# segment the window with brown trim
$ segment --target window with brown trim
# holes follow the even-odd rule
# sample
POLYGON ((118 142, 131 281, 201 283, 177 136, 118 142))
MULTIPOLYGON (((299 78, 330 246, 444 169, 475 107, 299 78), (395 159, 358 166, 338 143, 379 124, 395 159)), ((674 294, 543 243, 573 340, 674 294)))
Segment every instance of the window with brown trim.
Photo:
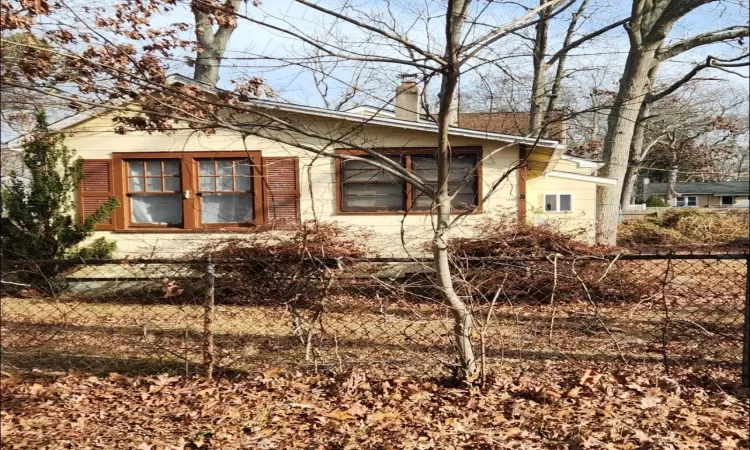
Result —
MULTIPOLYGON (((421 212, 429 212, 434 206, 431 198, 395 176, 364 161, 354 160, 344 160, 337 163, 337 178, 339 182, 338 201, 338 212, 343 213, 393 213, 406 211, 421 212)), ((449 178, 449 191, 451 195, 458 191, 452 202, 452 210, 457 211, 465 211, 476 207, 481 196, 481 148, 461 148, 455 149, 451 157, 451 164, 449 178)), ((434 149, 416 149, 382 150, 387 157, 419 175, 428 182, 432 182, 433 190, 437 179, 437 162, 434 149)), ((342 153, 354 154, 366 160, 375 160, 370 156, 366 156, 363 152, 342 150, 342 153)))
MULTIPOLYGON (((113 194, 120 198, 122 206, 116 210, 110 227, 115 230, 162 231, 178 228, 183 230, 240 229, 267 222, 270 209, 277 213, 278 206, 269 205, 266 201, 271 187, 284 186, 290 188, 278 193, 284 200, 284 215, 292 219, 299 218, 299 183, 296 157, 270 158, 276 166, 283 166, 285 170, 268 170, 260 152, 256 151, 219 152, 144 153, 113 153, 112 162, 113 194)), ((82 192, 80 198, 84 209, 91 199, 82 192)))
MULTIPOLYGON (((473 170, 478 161, 478 154, 455 154, 451 156, 448 182, 449 194, 452 195, 458 191, 451 203, 452 210, 463 211, 473 208, 477 205, 478 184, 476 171, 473 170)), ((412 170, 426 181, 431 183, 433 190, 435 190, 438 176, 436 156, 432 155, 411 155, 412 170)), ((435 207, 433 200, 422 192, 415 192, 412 208, 418 211, 429 211, 435 207)))
POLYGON ((180 159, 137 159, 127 161, 127 197, 129 197, 130 223, 141 226, 169 226, 174 227, 181 226, 183 222, 183 198, 181 182, 180 159))
POLYGON ((224 158, 220 159, 197 159, 199 180, 197 193, 200 197, 201 224, 248 224, 255 219, 253 188, 252 190, 253 166, 251 158, 224 158))
MULTIPOLYGON (((403 180, 398 179, 391 174, 364 161, 354 160, 342 161, 341 170, 342 210, 349 211, 400 211, 404 209, 406 202, 406 192, 403 180)), ((404 159, 399 154, 387 157, 397 163, 404 165, 404 159)), ((373 157, 362 156, 363 159, 374 161, 373 157)))

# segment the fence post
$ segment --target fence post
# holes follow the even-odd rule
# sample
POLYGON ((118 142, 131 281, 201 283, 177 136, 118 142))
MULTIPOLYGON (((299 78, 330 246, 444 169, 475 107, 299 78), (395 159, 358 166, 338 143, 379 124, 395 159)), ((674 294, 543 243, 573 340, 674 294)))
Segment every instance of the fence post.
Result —
POLYGON ((745 302, 745 308, 743 332, 743 350, 742 373, 742 383, 744 387, 750 387, 750 255, 746 259, 746 279, 745 302))
POLYGON ((208 256, 206 270, 204 277, 204 318, 203 341, 203 356, 204 372, 205 376, 208 380, 212 379, 214 367, 214 348, 213 329, 214 311, 215 313, 214 300, 215 268, 210 256, 208 256))

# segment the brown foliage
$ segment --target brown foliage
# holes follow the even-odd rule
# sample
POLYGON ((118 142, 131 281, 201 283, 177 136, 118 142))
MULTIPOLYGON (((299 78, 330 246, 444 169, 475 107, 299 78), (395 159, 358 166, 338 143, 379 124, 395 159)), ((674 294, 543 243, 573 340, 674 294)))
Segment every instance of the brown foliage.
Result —
POLYGON ((678 250, 683 248, 692 250, 701 245, 721 246, 727 249, 736 249, 747 250, 748 228, 748 211, 740 211, 718 212, 693 209, 669 210, 660 217, 631 220, 621 224, 618 230, 618 243, 629 248, 638 248, 658 246, 667 247, 674 250, 678 250))
POLYGON ((259 304, 295 301, 298 305, 318 301, 324 296, 330 286, 328 281, 338 266, 331 263, 331 259, 364 257, 371 253, 366 244, 369 234, 333 223, 307 221, 283 230, 260 226, 252 234, 208 244, 192 257, 207 257, 228 262, 217 266, 217 274, 223 281, 217 289, 216 296, 225 301, 259 304))
POLYGON ((457 273, 463 276, 463 289, 467 295, 478 295, 486 300, 499 291, 505 300, 539 303, 551 303, 559 301, 588 301, 589 297, 599 300, 638 300, 651 291, 650 286, 627 271, 626 265, 614 265, 610 268, 603 258, 616 256, 620 251, 616 248, 588 244, 582 240, 586 232, 583 228, 566 234, 548 225, 534 226, 519 224, 511 220, 487 220, 476 227, 474 237, 452 239, 452 257, 457 273))
POLYGON ((726 381, 735 369, 718 368, 705 375, 676 370, 668 377, 654 368, 588 367, 567 361, 551 362, 542 369, 514 375, 509 369, 493 375, 484 389, 447 386, 434 380, 394 375, 392 370, 347 371, 335 374, 306 373, 273 366, 235 380, 219 379, 213 382, 164 375, 133 378, 113 373, 103 379, 75 373, 53 378, 2 372, 2 448, 124 448, 148 450, 221 449, 422 449, 426 448, 483 449, 507 448, 634 449, 739 449, 748 447, 748 405, 726 381))

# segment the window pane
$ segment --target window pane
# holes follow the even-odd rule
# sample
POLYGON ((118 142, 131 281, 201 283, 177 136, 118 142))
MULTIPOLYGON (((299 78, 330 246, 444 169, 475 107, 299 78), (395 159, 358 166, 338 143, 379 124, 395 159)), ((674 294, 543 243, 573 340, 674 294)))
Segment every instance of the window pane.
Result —
POLYGON ((129 161, 128 164, 129 172, 129 176, 143 176, 144 172, 143 161, 129 161))
POLYGON ((162 176, 161 160, 151 160, 146 162, 146 169, 147 175, 152 176, 162 176))
MULTIPOLYGON (((343 182, 353 181, 360 182, 388 182, 392 181, 395 183, 399 181, 390 174, 375 167, 365 162, 357 161, 343 161, 343 182)), ((396 162, 401 163, 401 158, 398 156, 389 156, 388 158, 396 162)), ((366 158, 371 160, 373 158, 366 158)))
POLYGON ((454 197, 452 204, 452 209, 460 210, 464 210, 473 208, 476 204, 476 198, 474 194, 459 194, 454 197))
POLYGON ((244 159, 236 162, 236 166, 235 169, 236 175, 249 175, 250 173, 251 165, 251 161, 248 159, 244 159))
POLYGON ((199 161, 199 175, 215 175, 215 170, 214 161, 210 161, 202 160, 204 161, 199 161))
POLYGON ((354 208, 367 208, 389 210, 399 210, 403 209, 404 192, 401 186, 396 184, 375 184, 371 185, 361 184, 346 185, 344 190, 345 196, 345 205, 354 208))
POLYGON ((160 177, 156 178, 147 178, 146 181, 146 191, 151 192, 158 192, 162 191, 162 179, 163 178, 160 177))
POLYGON ((562 211, 571 211, 572 209, 572 200, 571 195, 560 195, 560 206, 559 210, 562 211))
POLYGON ((557 211, 557 200, 556 195, 545 195, 545 211, 557 211))
POLYGON ((218 174, 221 175, 232 175, 232 171, 233 161, 231 160, 218 160, 217 162, 218 170, 218 174))
POLYGON ((217 190, 222 191, 232 191, 233 189, 233 178, 230 176, 223 176, 218 178, 218 186, 217 190))
POLYGON ((415 192, 415 197, 412 202, 412 209, 417 210, 429 210, 435 206, 431 198, 423 193, 416 191, 418 192, 412 191, 415 192))
POLYGON ((134 223, 160 223, 177 224, 182 223, 182 198, 181 194, 161 194, 157 195, 140 194, 131 196, 131 221, 134 223))
POLYGON ((144 179, 142 178, 130 178, 129 181, 129 191, 132 192, 139 192, 144 190, 144 179))
POLYGON ((722 196, 721 199, 721 204, 724 205, 732 205, 733 203, 733 197, 731 196, 722 196))
POLYGON ((174 176, 179 175, 179 161, 173 160, 168 160, 164 162, 164 175, 169 176, 174 176))
MULTIPOLYGON (((449 182, 459 182, 473 169, 476 164, 477 155, 453 155, 451 159, 449 177, 449 182)), ((437 161, 434 155, 415 156, 412 158, 413 170, 421 176, 427 181, 437 181, 437 161)))
POLYGON ((199 176, 200 184, 199 189, 202 191, 212 191, 216 190, 215 187, 215 182, 216 178, 212 177, 205 177, 201 176, 200 178, 199 176))
POLYGON ((165 179, 165 190, 168 191, 181 191, 180 180, 178 177, 168 177, 166 178, 165 179))
POLYGON ((688 197, 688 206, 697 206, 697 197, 688 197))
POLYGON ((250 177, 242 176, 240 177, 236 177, 235 180, 236 186, 236 190, 242 190, 249 191, 251 188, 250 177))
POLYGON ((217 194, 204 194, 202 197, 202 222, 207 224, 216 223, 243 223, 253 219, 254 215, 253 208, 252 196, 246 193, 237 194, 231 193, 221 193, 217 194))

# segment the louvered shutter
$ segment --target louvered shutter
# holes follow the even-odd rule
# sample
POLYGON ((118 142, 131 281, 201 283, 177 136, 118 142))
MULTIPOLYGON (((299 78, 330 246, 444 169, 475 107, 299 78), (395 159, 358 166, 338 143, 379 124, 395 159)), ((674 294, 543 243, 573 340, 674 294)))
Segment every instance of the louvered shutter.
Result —
MULTIPOLYGON (((99 207, 115 195, 114 192, 112 176, 112 164, 111 160, 97 160, 89 159, 84 161, 83 168, 83 179, 79 188, 79 212, 81 220, 85 219, 95 212, 99 207)), ((97 224, 96 230, 114 230, 113 216, 97 224)))
POLYGON ((263 159, 264 177, 264 200, 266 219, 269 224, 277 224, 282 225, 298 222, 300 218, 300 200, 299 165, 297 157, 267 157, 263 159))

